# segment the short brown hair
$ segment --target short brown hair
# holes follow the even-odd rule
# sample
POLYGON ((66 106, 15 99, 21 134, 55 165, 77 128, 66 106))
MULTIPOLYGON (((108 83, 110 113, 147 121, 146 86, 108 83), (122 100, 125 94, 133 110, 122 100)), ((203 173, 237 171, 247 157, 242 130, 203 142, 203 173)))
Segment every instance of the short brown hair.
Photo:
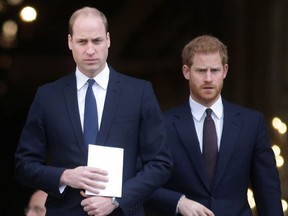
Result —
POLYGON ((193 58, 196 52, 197 53, 214 53, 219 51, 222 63, 222 65, 224 65, 228 63, 228 53, 226 45, 223 44, 220 40, 213 36, 209 35, 203 35, 195 38, 185 45, 182 51, 182 63, 183 65, 187 65, 188 67, 192 66, 193 62, 193 58))

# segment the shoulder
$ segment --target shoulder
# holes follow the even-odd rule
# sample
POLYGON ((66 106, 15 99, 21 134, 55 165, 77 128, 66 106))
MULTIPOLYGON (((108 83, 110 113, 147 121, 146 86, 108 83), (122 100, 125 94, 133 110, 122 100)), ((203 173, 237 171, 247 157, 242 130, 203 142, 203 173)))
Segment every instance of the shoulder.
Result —
POLYGON ((53 81, 43 84, 38 87, 36 92, 36 96, 45 97, 49 97, 62 96, 64 91, 69 91, 73 92, 77 90, 76 83, 76 78, 75 73, 71 73, 71 74, 65 76, 53 81))
POLYGON ((189 104, 189 100, 188 100, 184 102, 183 103, 170 108, 169 108, 163 112, 164 116, 167 118, 172 117, 179 117, 184 115, 185 116, 190 116, 191 114, 191 112, 189 104))
POLYGON ((76 84, 76 78, 75 73, 72 73, 63 77, 61 77, 53 81, 49 82, 46 83, 38 87, 41 88, 52 88, 64 86, 70 85, 72 84, 76 84))
POLYGON ((113 67, 109 65, 110 73, 110 79, 117 80, 138 84, 150 83, 150 81, 135 77, 134 77, 131 75, 126 74, 121 72, 116 71, 113 67))
POLYGON ((139 89, 144 89, 149 88, 147 89, 152 89, 152 84, 150 81, 132 76, 133 75, 128 75, 117 71, 110 66, 109 65, 110 71, 109 83, 112 85, 123 85, 121 86, 127 89, 130 89, 131 91, 139 89))
POLYGON ((225 100, 223 100, 224 114, 225 115, 233 115, 238 116, 245 117, 249 119, 250 118, 264 118, 264 114, 261 112, 255 109, 245 106, 231 102, 229 102, 225 100))

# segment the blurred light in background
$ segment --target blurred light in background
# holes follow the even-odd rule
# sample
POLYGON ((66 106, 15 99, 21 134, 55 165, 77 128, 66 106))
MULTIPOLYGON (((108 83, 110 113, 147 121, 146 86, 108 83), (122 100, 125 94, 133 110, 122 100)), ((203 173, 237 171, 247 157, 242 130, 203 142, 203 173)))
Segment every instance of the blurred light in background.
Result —
POLYGON ((32 22, 36 20, 37 14, 36 10, 32 7, 31 6, 27 6, 23 8, 20 12, 20 19, 21 17, 22 21, 27 22, 32 22))
POLYGON ((273 134, 275 135, 274 138, 274 143, 278 143, 277 144, 273 144, 272 148, 274 152, 275 156, 276 163, 279 170, 280 178, 281 182, 282 196, 284 196, 281 201, 282 201, 283 210, 286 216, 288 211, 287 208, 287 196, 286 192, 287 188, 287 169, 285 172, 285 157, 281 156, 286 154, 287 149, 287 127, 286 123, 282 121, 279 117, 274 117, 272 120, 272 128, 275 130, 273 134))
POLYGON ((253 191, 249 188, 247 192, 248 201, 250 206, 252 209, 255 208, 255 204, 256 206, 254 198, 253 191))
POLYGON ((23 0, 7 0, 7 1, 10 5, 15 6, 21 4, 23 0))
POLYGON ((281 134, 285 134, 287 131, 287 127, 285 123, 281 121, 281 119, 277 117, 274 117, 272 121, 272 125, 274 129, 279 130, 277 131, 281 134))
MULTIPOLYGON (((275 116, 272 120, 272 126, 275 130, 276 132, 275 137, 278 143, 280 144, 274 144, 272 145, 272 149, 274 153, 277 167, 278 167, 280 173, 285 174, 285 172, 280 172, 281 171, 283 171, 285 162, 284 158, 281 154, 282 150, 280 149, 282 148, 286 145, 287 145, 286 135, 287 131, 287 127, 285 123, 279 118, 275 116)), ((249 204, 251 208, 256 214, 257 215, 255 207, 255 202, 254 198, 253 191, 249 188, 247 192, 247 196, 249 204)), ((281 201, 284 213, 284 215, 287 215, 287 210, 288 206, 287 202, 283 197, 281 201)), ((285 179, 284 177, 281 181, 282 189, 284 188, 285 190, 285 179)), ((283 195, 286 196, 284 191, 283 195)))
POLYGON ((285 212, 287 212, 287 210, 288 206, 287 201, 286 201, 282 199, 282 204, 284 213, 285 212))
POLYGON ((18 27, 17 23, 12 20, 8 20, 3 23, 1 31, 1 38, 0 42, 1 46, 6 48, 10 48, 14 46, 17 38, 18 27))
POLYGON ((19 27, 20 23, 15 22, 16 18, 12 15, 14 14, 8 11, 13 10, 18 10, 17 14, 19 15, 20 19, 23 23, 30 23, 36 21, 37 17, 37 12, 35 8, 31 6, 23 6, 22 8, 18 9, 18 7, 14 7, 19 5, 24 1, 20 0, 7 0, 7 2, 5 1, 0 1, 0 14, 4 14, 7 13, 4 20, 2 21, 1 22, 0 46, 6 49, 10 49, 16 47, 17 45, 17 39, 19 32, 19 27), (9 7, 10 4, 10 9, 9 7))

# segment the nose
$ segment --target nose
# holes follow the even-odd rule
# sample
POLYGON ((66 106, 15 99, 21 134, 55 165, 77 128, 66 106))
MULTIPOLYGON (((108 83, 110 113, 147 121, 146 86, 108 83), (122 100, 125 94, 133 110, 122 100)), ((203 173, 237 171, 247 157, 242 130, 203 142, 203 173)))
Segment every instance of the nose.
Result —
POLYGON ((93 55, 95 52, 94 46, 92 44, 88 44, 87 46, 86 53, 88 55, 93 55))
POLYGON ((212 74, 210 70, 207 70, 206 74, 205 75, 205 81, 210 82, 214 79, 212 79, 212 74))

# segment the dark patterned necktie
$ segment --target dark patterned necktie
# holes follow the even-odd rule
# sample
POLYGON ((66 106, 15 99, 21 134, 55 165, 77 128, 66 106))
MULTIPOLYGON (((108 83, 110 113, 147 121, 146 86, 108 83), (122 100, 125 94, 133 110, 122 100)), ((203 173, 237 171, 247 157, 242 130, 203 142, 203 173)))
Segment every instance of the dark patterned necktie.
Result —
POLYGON ((91 144, 96 144, 98 129, 98 119, 97 108, 96 99, 93 92, 92 87, 95 82, 95 80, 93 79, 89 79, 88 82, 88 86, 85 98, 85 102, 84 119, 84 140, 86 145, 91 144))
POLYGON ((218 151, 217 142, 217 136, 216 131, 215 124, 211 116, 212 111, 209 107, 206 111, 207 115, 204 121, 203 130, 203 156, 205 165, 210 182, 211 187, 212 186, 214 177, 218 151))

